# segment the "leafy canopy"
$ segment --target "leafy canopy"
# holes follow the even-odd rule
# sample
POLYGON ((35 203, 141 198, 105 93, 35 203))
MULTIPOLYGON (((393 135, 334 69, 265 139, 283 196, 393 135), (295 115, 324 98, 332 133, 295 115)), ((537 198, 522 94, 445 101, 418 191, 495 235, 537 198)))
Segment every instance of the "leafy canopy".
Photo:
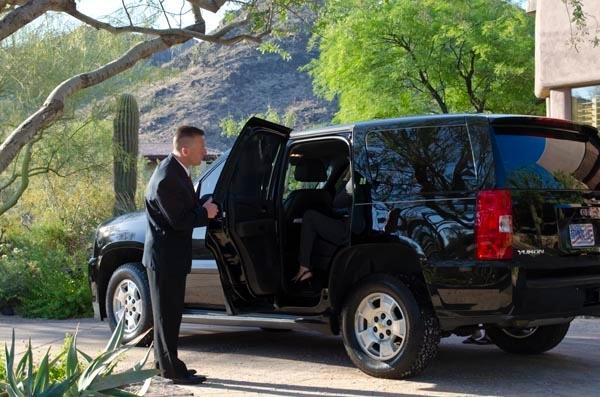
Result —
POLYGON ((534 69, 534 21, 518 6, 503 0, 457 0, 450 2, 439 0, 387 0, 374 2, 366 0, 329 0, 323 10, 316 28, 312 43, 320 48, 320 56, 306 67, 314 79, 315 92, 328 99, 339 98, 340 110, 335 117, 342 122, 419 113, 475 112, 537 113, 541 111, 533 95, 534 69))

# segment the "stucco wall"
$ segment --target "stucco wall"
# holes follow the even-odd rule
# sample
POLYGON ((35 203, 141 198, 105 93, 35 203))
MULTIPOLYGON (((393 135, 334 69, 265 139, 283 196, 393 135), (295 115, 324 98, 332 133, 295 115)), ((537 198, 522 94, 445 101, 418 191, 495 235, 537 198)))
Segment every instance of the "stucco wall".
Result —
MULTIPOLYGON (((535 94, 541 98, 549 97, 551 89, 593 85, 600 84, 600 46, 595 48, 587 39, 585 43, 578 44, 578 52, 569 41, 571 37, 571 29, 570 16, 562 0, 537 0, 534 8, 536 21, 536 36, 535 55, 536 65, 535 94)), ((590 15, 588 19, 588 28, 600 37, 600 30, 596 31, 599 27, 600 21, 600 0, 584 0, 585 12, 590 15)))

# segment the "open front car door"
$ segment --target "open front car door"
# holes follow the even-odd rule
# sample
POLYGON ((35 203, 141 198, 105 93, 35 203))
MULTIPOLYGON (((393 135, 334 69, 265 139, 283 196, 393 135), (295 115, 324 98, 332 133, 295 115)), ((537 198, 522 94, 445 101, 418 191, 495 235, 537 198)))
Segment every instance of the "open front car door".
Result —
POLYGON ((279 289, 282 269, 277 228, 275 192, 287 142, 291 129, 257 118, 251 118, 245 125, 233 146, 214 191, 213 200, 221 208, 216 218, 210 222, 207 235, 207 245, 215 256, 220 272, 229 311, 234 312, 253 303, 257 298, 275 294, 279 289))

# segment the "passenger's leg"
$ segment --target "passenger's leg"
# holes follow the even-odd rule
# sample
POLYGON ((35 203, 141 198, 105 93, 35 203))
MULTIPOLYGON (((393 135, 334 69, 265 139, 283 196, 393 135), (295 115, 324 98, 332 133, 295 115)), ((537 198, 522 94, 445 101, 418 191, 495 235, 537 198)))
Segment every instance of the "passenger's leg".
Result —
POLYGON ((301 231, 299 255, 298 259, 300 266, 299 270, 293 281, 300 281, 312 277, 310 260, 315 240, 317 236, 337 245, 341 245, 348 241, 349 234, 348 225, 348 220, 341 220, 332 218, 313 210, 309 210, 304 213, 301 231))

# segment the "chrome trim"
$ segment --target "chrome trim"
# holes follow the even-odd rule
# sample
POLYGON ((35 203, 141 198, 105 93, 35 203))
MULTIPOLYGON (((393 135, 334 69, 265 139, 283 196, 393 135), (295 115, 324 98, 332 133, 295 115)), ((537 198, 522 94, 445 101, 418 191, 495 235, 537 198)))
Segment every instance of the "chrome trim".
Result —
POLYGON ((183 323, 190 323, 208 325, 254 327, 284 329, 307 330, 330 334, 328 319, 321 316, 300 317, 292 315, 278 314, 252 314, 228 315, 225 311, 193 310, 184 311, 182 318, 183 323))
POLYGON ((192 261, 192 269, 218 269, 217 266, 216 261, 213 259, 204 260, 200 259, 195 259, 193 260, 192 261))
POLYGON ((194 240, 203 240, 205 239, 206 231, 206 226, 202 227, 198 227, 193 229, 192 238, 194 240))

